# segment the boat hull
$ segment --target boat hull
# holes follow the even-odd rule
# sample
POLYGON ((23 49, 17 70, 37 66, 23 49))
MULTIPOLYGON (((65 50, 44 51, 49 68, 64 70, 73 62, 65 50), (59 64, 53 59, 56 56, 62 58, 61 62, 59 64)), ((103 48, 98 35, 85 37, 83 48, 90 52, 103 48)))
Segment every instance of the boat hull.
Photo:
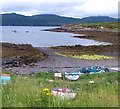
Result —
POLYGON ((61 99, 74 99, 76 95, 77 94, 73 91, 69 89, 66 89, 66 91, 62 91, 65 89, 61 88, 55 88, 57 89, 53 89, 51 90, 52 94, 56 97, 59 97, 61 99))
POLYGON ((65 72, 65 77, 69 80, 74 80, 72 81, 78 80, 81 74, 80 72, 75 72, 71 73, 65 72))

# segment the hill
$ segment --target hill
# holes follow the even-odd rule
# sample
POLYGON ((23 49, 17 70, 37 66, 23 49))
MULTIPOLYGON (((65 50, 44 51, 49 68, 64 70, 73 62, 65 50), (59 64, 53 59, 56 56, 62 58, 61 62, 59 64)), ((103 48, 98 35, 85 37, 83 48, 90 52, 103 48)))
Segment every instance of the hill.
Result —
POLYGON ((88 17, 80 19, 77 18, 65 17, 52 14, 43 14, 30 16, 26 16, 14 13, 10 13, 12 14, 1 14, 2 18, 2 26, 58 26, 66 24, 71 24, 86 23, 104 22, 107 22, 105 21, 110 22, 117 21, 117 19, 108 17, 106 16, 96 16, 88 17))
POLYGON ((91 23, 92 22, 113 22, 117 21, 117 19, 106 16, 89 16, 91 17, 87 17, 80 19, 83 21, 91 23))

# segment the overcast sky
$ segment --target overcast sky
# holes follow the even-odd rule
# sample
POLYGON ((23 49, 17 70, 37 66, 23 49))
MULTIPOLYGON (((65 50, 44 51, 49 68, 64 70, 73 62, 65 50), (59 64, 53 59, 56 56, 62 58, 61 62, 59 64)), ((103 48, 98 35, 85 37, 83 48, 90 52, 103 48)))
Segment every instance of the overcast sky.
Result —
POLYGON ((63 16, 72 17, 81 18, 89 16, 103 16, 118 17, 118 4, 119 0, 0 0, 1 8, 2 6, 0 14, 1 13, 15 13, 29 16, 39 14, 55 14, 63 16))

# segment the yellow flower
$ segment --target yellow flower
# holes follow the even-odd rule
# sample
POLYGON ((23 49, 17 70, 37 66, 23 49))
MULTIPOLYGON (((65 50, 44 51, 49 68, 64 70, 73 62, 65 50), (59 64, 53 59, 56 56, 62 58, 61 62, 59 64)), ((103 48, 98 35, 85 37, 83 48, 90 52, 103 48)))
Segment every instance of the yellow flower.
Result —
POLYGON ((41 99, 40 98, 36 98, 35 102, 36 101, 40 101, 41 99))
POLYGON ((48 92, 51 91, 47 88, 44 88, 43 90, 44 92, 48 92))
POLYGON ((46 93, 47 96, 52 96, 52 93, 46 93))

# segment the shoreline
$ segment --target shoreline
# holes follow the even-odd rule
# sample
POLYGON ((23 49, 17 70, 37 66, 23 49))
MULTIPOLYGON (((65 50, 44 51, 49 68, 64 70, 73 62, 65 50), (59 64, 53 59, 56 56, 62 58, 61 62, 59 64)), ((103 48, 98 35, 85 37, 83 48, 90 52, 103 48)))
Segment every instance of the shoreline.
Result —
MULTIPOLYGON (((86 46, 86 47, 81 45, 69 46, 65 46, 47 47, 32 47, 35 49, 39 49, 39 53, 43 53, 43 56, 45 56, 45 58, 41 60, 34 61, 32 60, 29 64, 15 67, 15 66, 13 67, 3 68, 3 72, 5 70, 18 74, 30 74, 40 72, 46 72, 50 69, 54 70, 55 71, 62 72, 76 70, 76 71, 79 70, 80 67, 84 66, 88 67, 93 66, 99 66, 114 67, 118 67, 118 53, 119 55, 118 46, 118 34, 117 32, 105 31, 94 31, 82 30, 76 31, 59 28, 54 28, 56 29, 48 29, 43 31, 63 32, 67 32, 77 34, 86 34, 83 36, 74 36, 72 37, 81 38, 91 39, 93 40, 105 42, 112 43, 112 45, 100 45, 94 46, 96 45, 90 46, 86 46), (68 53, 68 52, 79 55, 79 53, 83 52, 86 54, 101 54, 105 55, 114 56, 116 57, 116 59, 98 60, 92 60, 76 59, 68 57, 65 57, 55 54, 55 52, 60 52, 61 54, 61 50, 64 54, 64 52, 68 53)), ((28 60, 30 57, 32 56, 28 56, 28 60)))
POLYGON ((118 35, 119 37, 119 32, 117 31, 105 31, 101 30, 103 31, 99 30, 89 30, 75 29, 70 29, 62 28, 63 27, 59 28, 47 29, 43 30, 45 31, 60 32, 66 32, 76 34, 83 34, 83 36, 78 36, 80 35, 76 36, 72 36, 78 38, 83 38, 95 40, 101 42, 106 42, 115 44, 119 44, 118 35))
POLYGON ((76 59, 68 57, 64 57, 57 55, 53 52, 57 51, 54 49, 53 49, 46 47, 39 47, 38 49, 48 55, 48 57, 44 60, 39 61, 32 65, 28 65, 19 67, 14 67, 3 69, 3 71, 6 71, 11 72, 15 74, 22 75, 23 73, 23 75, 36 73, 41 72, 49 72, 47 71, 51 70, 55 72, 58 72, 56 71, 63 73, 66 71, 70 71, 70 72, 74 70, 77 71, 82 67, 85 66, 85 67, 96 66, 104 66, 108 68, 111 68, 118 67, 118 60, 116 59, 100 60, 99 61, 97 60, 93 61, 89 60, 76 59))

